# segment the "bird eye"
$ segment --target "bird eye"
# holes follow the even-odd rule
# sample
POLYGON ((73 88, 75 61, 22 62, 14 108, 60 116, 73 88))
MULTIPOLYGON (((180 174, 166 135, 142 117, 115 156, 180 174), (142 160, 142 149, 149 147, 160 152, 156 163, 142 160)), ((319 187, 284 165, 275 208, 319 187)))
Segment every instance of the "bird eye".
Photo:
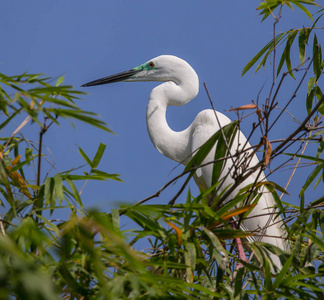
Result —
POLYGON ((149 67, 153 68, 154 66, 154 62, 151 61, 149 64, 149 67))

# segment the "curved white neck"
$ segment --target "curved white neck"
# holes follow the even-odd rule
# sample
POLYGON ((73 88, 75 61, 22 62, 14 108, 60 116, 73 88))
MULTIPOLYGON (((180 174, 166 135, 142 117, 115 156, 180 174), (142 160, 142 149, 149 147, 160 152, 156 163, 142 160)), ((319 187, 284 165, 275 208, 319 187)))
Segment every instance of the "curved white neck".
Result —
POLYGON ((195 80, 183 81, 178 84, 171 81, 166 82, 158 86, 152 90, 147 108, 147 113, 146 117, 147 121, 147 127, 150 138, 155 147, 165 156, 180 163, 184 163, 189 158, 192 153, 191 144, 191 133, 190 135, 191 125, 186 129, 180 132, 175 132, 168 126, 166 118, 166 110, 169 105, 174 105, 179 106, 185 104, 194 98, 198 93, 199 85, 198 78, 195 80))

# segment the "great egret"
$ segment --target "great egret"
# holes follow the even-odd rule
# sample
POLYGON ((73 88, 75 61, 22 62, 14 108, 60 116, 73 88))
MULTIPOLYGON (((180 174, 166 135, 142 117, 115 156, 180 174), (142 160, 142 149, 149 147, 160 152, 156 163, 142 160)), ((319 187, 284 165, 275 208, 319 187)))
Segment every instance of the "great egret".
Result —
MULTIPOLYGON (((164 83, 157 86, 151 92, 147 108, 146 118, 148 133, 153 144, 162 154, 179 163, 186 164, 194 152, 200 147, 217 131, 222 127, 230 123, 230 119, 221 113, 210 109, 201 111, 190 126, 181 132, 175 132, 168 125, 166 119, 166 110, 169 105, 181 106, 187 103, 197 96, 199 89, 199 79, 193 68, 185 61, 177 57, 169 55, 163 55, 152 59, 145 63, 130 70, 86 83, 83 87, 99 85, 121 81, 160 81, 164 83)), ((262 241, 277 246, 283 250, 287 249, 284 239, 284 233, 280 216, 273 220, 272 218, 275 201, 270 193, 263 190, 263 194, 248 218, 241 223, 241 228, 253 232, 262 232, 262 241)), ((212 181, 212 163, 197 170, 195 180, 198 185, 209 187, 212 181)), ((230 150, 233 154, 244 146, 249 149, 249 145, 243 134, 238 132, 230 150)), ((244 186, 242 184, 232 192, 227 199, 228 202, 243 187, 254 182, 257 176, 253 174, 244 181, 244 186)), ((235 182, 232 176, 226 176, 222 185, 223 189, 235 182)), ((280 270, 281 264, 277 256, 270 254, 271 260, 280 270)), ((254 154, 249 161, 250 168, 258 163, 258 158, 254 154)), ((224 167, 223 174, 227 173, 233 163, 229 158, 224 167)), ((213 161, 215 148, 208 154, 204 162, 213 161)), ((264 179, 264 174, 259 178, 264 179)))

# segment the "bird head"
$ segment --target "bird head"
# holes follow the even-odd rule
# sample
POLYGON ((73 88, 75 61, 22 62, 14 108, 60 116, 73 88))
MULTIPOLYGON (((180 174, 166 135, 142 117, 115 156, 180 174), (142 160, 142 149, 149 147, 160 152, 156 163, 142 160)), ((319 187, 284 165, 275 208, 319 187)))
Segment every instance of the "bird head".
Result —
POLYGON ((169 55, 162 55, 148 61, 141 65, 132 69, 113 75, 95 80, 82 85, 82 87, 92 86, 105 84, 122 81, 130 82, 137 81, 172 81, 176 83, 176 84, 180 84, 182 80, 187 79, 185 77, 192 78, 193 73, 198 78, 197 74, 187 62, 175 56, 169 55))

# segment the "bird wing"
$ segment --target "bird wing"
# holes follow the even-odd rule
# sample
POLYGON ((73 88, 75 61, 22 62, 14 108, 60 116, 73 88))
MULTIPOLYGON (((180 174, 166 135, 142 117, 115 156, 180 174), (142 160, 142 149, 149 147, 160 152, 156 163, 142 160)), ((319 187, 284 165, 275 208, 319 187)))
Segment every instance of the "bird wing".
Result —
MULTIPOLYGON (((222 114, 209 109, 200 112, 196 117, 192 125, 191 144, 192 153, 199 149, 202 145, 206 143, 209 138, 216 132, 220 129, 220 124, 222 128, 223 127, 231 122, 229 118, 222 114), (217 114, 217 119, 215 114, 215 113, 217 114), (217 120, 218 117, 219 123, 217 120)), ((212 168, 213 170, 212 164, 207 166, 200 168, 196 171, 196 180, 197 184, 203 185, 204 187, 208 187, 211 185, 212 175, 212 168)), ((205 158, 204 162, 208 162, 214 160, 214 149, 205 158)))
MULTIPOLYGON (((260 191, 262 195, 255 207, 241 225, 241 230, 249 231, 256 234, 247 241, 250 242, 259 240, 276 246, 286 251, 287 245, 284 239, 285 233, 283 226, 283 222, 280 216, 276 216, 275 201, 271 193, 265 187, 261 187, 260 191)), ((218 122, 213 110, 205 110, 197 115, 192 127, 192 150, 194 151, 200 147, 220 128, 219 124, 223 127, 231 122, 229 118, 217 111, 218 122)), ((198 186, 207 187, 211 186, 212 181, 213 163, 196 170, 195 179, 198 186)), ((232 146, 231 153, 233 156, 244 147, 249 150, 250 146, 242 132, 238 132, 232 146)), ((226 201, 233 199, 240 189, 255 182, 258 172, 255 172, 236 188, 229 196, 226 201)), ((233 167, 229 175, 226 177, 220 190, 234 183, 233 174, 233 167)), ((248 166, 242 164, 241 167, 249 168, 255 165, 259 162, 255 154, 248 159, 248 166)), ((228 172, 233 163, 232 159, 228 159, 225 165, 220 178, 224 177, 228 172)), ((214 160, 215 146, 206 157, 203 164, 214 160)), ((277 256, 269 254, 274 264, 280 269, 281 264, 277 256)), ((258 181, 266 180, 263 173, 258 177, 258 181)), ((241 155, 248 157, 252 150, 250 150, 241 155)), ((241 162, 247 159, 240 157, 241 162)))

